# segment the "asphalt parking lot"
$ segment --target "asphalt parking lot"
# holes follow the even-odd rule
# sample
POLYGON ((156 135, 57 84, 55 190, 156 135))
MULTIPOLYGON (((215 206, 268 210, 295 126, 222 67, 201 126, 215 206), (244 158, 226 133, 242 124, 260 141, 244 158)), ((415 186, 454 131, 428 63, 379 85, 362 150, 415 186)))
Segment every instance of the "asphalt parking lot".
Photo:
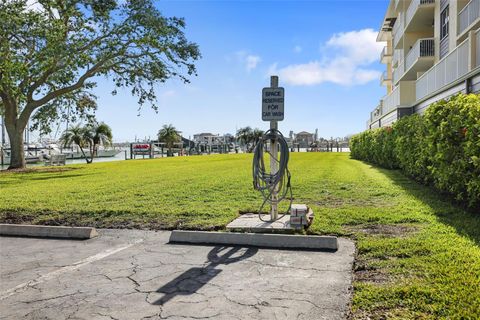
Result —
POLYGON ((330 319, 344 319, 347 313, 351 290, 351 272, 354 255, 354 243, 346 239, 339 239, 339 250, 335 252, 324 252, 215 246, 200 246, 168 244, 169 232, 161 232, 130 230, 99 230, 100 237, 84 241, 70 240, 0 237, 0 319, 330 319))

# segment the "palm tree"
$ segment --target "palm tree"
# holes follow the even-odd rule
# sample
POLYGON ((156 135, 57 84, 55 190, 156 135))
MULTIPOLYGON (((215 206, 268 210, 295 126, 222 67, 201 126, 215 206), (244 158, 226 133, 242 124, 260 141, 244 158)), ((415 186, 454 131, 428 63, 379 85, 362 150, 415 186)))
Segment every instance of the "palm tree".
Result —
POLYGON ((112 139, 113 137, 111 128, 103 122, 99 123, 95 122, 87 126, 90 133, 92 137, 91 156, 91 161, 93 161, 93 156, 97 156, 98 150, 98 145, 108 146, 112 144, 112 139))
POLYGON ((165 143, 168 149, 167 157, 168 156, 173 156, 172 147, 173 149, 174 144, 181 141, 180 131, 177 131, 175 127, 171 124, 169 125, 164 125, 160 131, 159 129, 158 136, 158 140, 165 143))
POLYGON ((253 150, 257 144, 263 136, 264 132, 261 129, 255 128, 252 133, 252 140, 253 144, 251 149, 253 150))
POLYGON ((237 139, 241 145, 244 145, 248 151, 248 145, 252 142, 253 132, 251 127, 248 126, 243 128, 238 129, 236 135, 237 139))
POLYGON ((62 136, 61 136, 60 140, 64 148, 69 147, 73 144, 75 144, 79 146, 81 152, 87 163, 91 163, 93 159, 90 159, 86 156, 83 148, 86 147, 92 148, 93 142, 92 135, 90 131, 87 127, 83 127, 79 125, 76 125, 63 132, 62 136))

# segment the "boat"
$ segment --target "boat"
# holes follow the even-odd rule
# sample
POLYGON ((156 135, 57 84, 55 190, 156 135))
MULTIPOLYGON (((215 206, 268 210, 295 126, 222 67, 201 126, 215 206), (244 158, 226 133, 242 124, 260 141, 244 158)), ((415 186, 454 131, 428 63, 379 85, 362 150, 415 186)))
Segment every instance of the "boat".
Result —
MULTIPOLYGON (((52 143, 47 146, 41 145, 24 145, 25 159, 26 163, 29 164, 41 163, 42 162, 49 159, 51 154, 65 154, 68 160, 80 159, 84 159, 84 156, 77 146, 77 148, 63 149, 59 148, 58 145, 52 143)), ((122 151, 118 149, 112 149, 100 148, 97 150, 97 154, 94 158, 114 157, 122 151)), ((10 152, 10 148, 3 148, 0 152, 0 165, 9 165, 11 157, 10 152)), ((89 150, 84 150, 85 156, 89 158, 91 155, 89 150)))
MULTIPOLYGON (((27 164, 31 164, 43 162, 45 160, 45 156, 44 153, 40 152, 31 152, 33 151, 26 149, 28 150, 24 150, 25 156, 25 160, 27 164)), ((9 165, 11 160, 10 149, 8 148, 3 148, 0 152, 0 165, 9 165)))
MULTIPOLYGON (((65 154, 67 159, 83 159, 84 157, 78 146, 73 146, 67 149, 60 148, 57 144, 51 144, 48 145, 47 149, 49 154, 53 153, 56 154, 65 154)), ((98 148, 96 156, 93 158, 114 157, 122 151, 118 149, 109 149, 102 147, 98 148)), ((88 150, 84 150, 85 155, 87 158, 91 157, 91 152, 87 149, 88 150)))

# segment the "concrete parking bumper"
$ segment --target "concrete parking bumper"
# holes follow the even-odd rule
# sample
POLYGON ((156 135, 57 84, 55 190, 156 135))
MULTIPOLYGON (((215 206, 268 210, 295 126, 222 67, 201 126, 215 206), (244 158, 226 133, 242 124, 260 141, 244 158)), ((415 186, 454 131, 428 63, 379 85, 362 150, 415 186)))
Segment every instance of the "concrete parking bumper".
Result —
POLYGON ((29 237, 52 238, 79 239, 89 239, 98 236, 98 234, 95 228, 85 227, 77 227, 55 226, 29 225, 13 224, 0 224, 0 236, 16 236, 29 237))
POLYGON ((244 233, 222 232, 213 232, 191 231, 175 230, 171 232, 170 243, 204 244, 217 245, 232 245, 249 246, 282 249, 298 249, 321 250, 330 250, 334 251, 338 249, 338 242, 336 237, 330 236, 313 236, 299 235, 277 234, 244 233))

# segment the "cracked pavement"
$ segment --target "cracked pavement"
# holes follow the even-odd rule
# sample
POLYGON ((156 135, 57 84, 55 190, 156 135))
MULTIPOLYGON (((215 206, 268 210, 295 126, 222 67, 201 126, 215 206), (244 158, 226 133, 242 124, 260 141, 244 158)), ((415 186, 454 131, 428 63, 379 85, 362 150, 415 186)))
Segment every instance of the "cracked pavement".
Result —
POLYGON ((355 248, 351 240, 339 239, 339 250, 335 252, 324 252, 216 246, 207 246, 167 244, 170 233, 166 231, 116 230, 99 230, 100 237, 84 241, 4 237, 0 237, 0 319, 329 319, 344 319, 347 315, 351 291, 352 269, 355 248))

